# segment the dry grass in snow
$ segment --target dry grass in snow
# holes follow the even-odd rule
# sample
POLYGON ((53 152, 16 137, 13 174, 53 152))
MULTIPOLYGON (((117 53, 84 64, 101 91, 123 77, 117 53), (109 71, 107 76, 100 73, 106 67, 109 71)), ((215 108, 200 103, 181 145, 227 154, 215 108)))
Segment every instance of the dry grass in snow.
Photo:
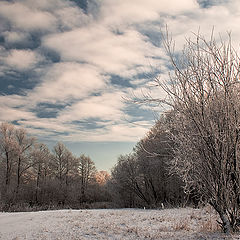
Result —
POLYGON ((20 240, 24 239, 29 240, 66 240, 109 239, 113 240, 142 239, 197 239, 201 240, 208 239, 240 239, 237 235, 226 237, 221 231, 216 223, 216 216, 210 208, 198 209, 182 208, 180 209, 150 210, 136 209, 102 210, 65 210, 21 213, 0 213, 0 239, 7 240, 20 240))

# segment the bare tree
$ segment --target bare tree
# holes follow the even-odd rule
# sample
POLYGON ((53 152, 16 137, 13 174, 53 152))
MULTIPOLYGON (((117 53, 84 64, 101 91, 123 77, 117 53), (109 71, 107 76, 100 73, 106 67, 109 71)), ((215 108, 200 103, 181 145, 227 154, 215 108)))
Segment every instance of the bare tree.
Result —
POLYGON ((110 178, 110 174, 106 171, 102 170, 103 171, 97 171, 95 175, 95 179, 98 184, 101 185, 105 185, 106 183, 110 178))
POLYGON ((144 203, 144 205, 148 205, 147 197, 143 194, 141 189, 137 180, 138 173, 137 169, 136 160, 132 154, 127 154, 129 155, 120 155, 117 163, 113 168, 111 172, 110 186, 113 198, 115 202, 119 205, 125 207, 136 207, 137 198, 140 198, 144 203))
POLYGON ((136 204, 140 204, 144 206, 149 206, 152 204, 150 192, 148 179, 147 179, 145 174, 142 173, 138 161, 136 154, 132 153, 133 154, 122 155, 118 158, 118 162, 112 171, 112 180, 114 184, 116 189, 127 205, 129 207, 135 207, 136 204))
MULTIPOLYGON (((135 145, 132 153, 127 155, 121 155, 118 159, 117 163, 112 170, 110 185, 112 185, 112 192, 120 198, 121 198, 124 206, 129 207, 143 206, 153 208, 162 206, 162 203, 171 205, 172 206, 179 206, 180 204, 184 204, 185 199, 185 195, 183 191, 183 184, 179 177, 175 174, 170 174, 169 167, 173 154, 172 147, 173 141, 169 137, 170 133, 168 128, 169 114, 166 114, 160 118, 143 139, 135 145)), ((117 196, 113 198, 117 201, 117 196)))
POLYGON ((88 186, 95 177, 96 173, 96 168, 94 162, 88 157, 84 155, 81 155, 78 159, 79 166, 78 168, 80 180, 81 186, 81 197, 80 201, 83 203, 86 199, 86 192, 88 188, 88 186))
POLYGON ((54 147, 53 152, 54 157, 53 158, 53 166, 55 173, 56 177, 59 179, 61 186, 63 182, 66 175, 66 173, 68 170, 67 166, 68 164, 67 157, 68 151, 66 147, 63 143, 58 142, 54 147))
POLYGON ((14 159, 16 155, 15 149, 16 145, 16 141, 14 133, 15 133, 15 129, 13 125, 6 123, 2 123, 0 127, 0 146, 1 156, 1 160, 4 165, 5 171, 4 176, 5 174, 5 184, 7 187, 10 183, 13 167, 14 163, 14 159))
MULTIPOLYGON (((239 80, 240 66, 240 59, 232 46, 230 35, 227 42, 219 41, 218 43, 213 37, 208 41, 199 34, 194 35, 195 40, 186 40, 186 45, 181 55, 174 53, 173 43, 170 37, 166 34, 164 39, 165 47, 172 63, 173 71, 168 80, 164 82, 159 79, 155 79, 162 89, 163 88, 168 95, 169 104, 174 110, 175 118, 171 124, 175 134, 172 136, 175 143, 175 156, 173 159, 173 168, 180 176, 186 184, 186 190, 197 190, 214 208, 218 213, 221 219, 224 232, 237 231, 240 226, 240 168, 239 163, 240 100, 240 84, 239 80)), ((166 103, 166 99, 153 100, 166 103)))
POLYGON ((72 180, 78 176, 78 167, 79 165, 77 157, 73 156, 73 155, 68 149, 65 154, 67 164, 66 165, 66 172, 65 183, 67 187, 72 181, 72 180))
POLYGON ((170 174, 169 166, 171 161, 173 157, 173 152, 172 150, 174 142, 170 139, 171 132, 168 122, 171 117, 171 113, 167 113, 161 116, 161 117, 150 130, 144 138, 136 145, 134 149, 137 161, 136 163, 139 169, 139 173, 138 174, 143 176, 144 184, 145 191, 151 205, 152 206, 159 206, 163 203, 166 204, 170 204, 173 206, 178 206, 183 204, 185 199, 185 195, 182 188, 183 184, 179 177, 175 174, 170 174))
POLYGON ((46 184, 47 176, 51 174, 50 173, 49 162, 52 157, 50 152, 48 148, 45 144, 35 144, 34 147, 34 149, 32 153, 33 163, 34 161, 33 169, 36 176, 36 181, 35 198, 35 202, 38 203, 39 203, 39 193, 41 190, 41 186, 45 186, 46 184))
POLYGON ((21 176, 23 175, 25 171, 32 167, 34 163, 31 158, 31 149, 34 143, 34 138, 28 136, 26 131, 24 129, 20 128, 15 131, 16 146, 17 160, 17 179, 16 194, 18 194, 18 190, 19 190, 21 176))
POLYGON ((79 207, 79 194, 81 202, 110 201, 110 197, 105 184, 109 177, 106 172, 100 172, 97 179, 95 164, 90 158, 83 155, 77 158, 69 151, 63 143, 57 143, 53 150, 52 154, 46 145, 36 142, 33 138, 29 136, 25 130, 8 123, 2 123, 0 126, 0 209, 6 211, 11 211, 14 205, 14 209, 24 210, 22 203, 27 204, 32 208, 35 203, 39 208, 58 205, 58 207, 67 204, 68 206, 79 207))

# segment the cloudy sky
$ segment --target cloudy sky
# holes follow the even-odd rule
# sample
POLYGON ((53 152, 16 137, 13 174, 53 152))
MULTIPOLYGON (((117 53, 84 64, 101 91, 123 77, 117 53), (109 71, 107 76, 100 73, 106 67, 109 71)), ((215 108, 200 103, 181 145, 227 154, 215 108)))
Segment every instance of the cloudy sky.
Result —
POLYGON ((83 153, 92 157, 99 169, 108 169, 116 162, 118 154, 130 152, 135 143, 141 139, 154 122, 158 112, 149 106, 132 104, 125 100, 131 96, 151 93, 152 95, 161 96, 162 92, 158 89, 150 88, 149 80, 156 75, 167 76, 169 63, 162 47, 159 31, 167 24, 176 42, 176 50, 181 49, 184 38, 199 30, 204 34, 209 35, 214 27, 216 33, 224 34, 228 31, 232 31, 233 38, 236 43, 240 37, 239 25, 240 21, 240 0, 93 0, 16 0, 8 1, 0 0, 0 122, 8 121, 25 128, 42 142, 46 143, 51 147, 58 141, 64 142, 76 155, 83 153))

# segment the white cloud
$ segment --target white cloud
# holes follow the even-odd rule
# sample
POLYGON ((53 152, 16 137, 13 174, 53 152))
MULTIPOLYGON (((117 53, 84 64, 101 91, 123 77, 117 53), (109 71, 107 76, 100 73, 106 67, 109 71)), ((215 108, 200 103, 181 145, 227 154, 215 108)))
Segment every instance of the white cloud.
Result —
POLYGON ((15 107, 20 108, 18 107, 23 106, 27 104, 28 102, 28 101, 25 97, 17 95, 0 95, 0 106, 15 107))
POLYGON ((227 32, 232 32, 232 39, 236 45, 239 45, 240 33, 238 24, 240 20, 240 8, 238 0, 231 0, 224 4, 213 6, 209 8, 203 8, 195 9, 191 14, 185 15, 177 15, 173 18, 165 18, 164 22, 168 24, 169 30, 171 34, 172 32, 173 39, 176 43, 176 51, 182 50, 186 38, 190 37, 194 38, 193 32, 196 33, 200 30, 200 34, 206 37, 206 39, 210 39, 211 33, 214 28, 215 37, 219 40, 219 33, 223 39, 227 37, 227 32))
POLYGON ((3 33, 3 35, 5 39, 6 42, 11 43, 23 42, 27 40, 27 34, 22 32, 15 32, 7 31, 3 33))
POLYGON ((20 50, 12 49, 8 54, 3 60, 8 66, 14 68, 18 70, 24 70, 32 68, 43 58, 36 53, 30 50, 20 50))
POLYGON ((120 73, 135 67, 135 65, 146 65, 147 61, 146 57, 148 56, 155 55, 158 51, 158 49, 153 47, 150 43, 147 43, 145 38, 138 32, 132 29, 127 30, 121 35, 117 35, 105 28, 98 25, 93 25, 68 32, 49 35, 43 40, 43 45, 55 50, 60 53, 62 59, 66 61, 83 61, 98 67, 103 72, 113 73, 122 75, 120 73))
POLYGON ((73 128, 72 130, 71 127, 68 126, 60 123, 54 119, 53 118, 49 119, 41 119, 41 121, 35 117, 36 118, 27 119, 18 121, 18 123, 19 123, 26 128, 30 129, 30 131, 35 133, 42 134, 45 132, 48 134, 54 133, 73 132, 73 128))
POLYGON ((76 6, 64 6, 66 7, 56 9, 54 12, 54 14, 58 19, 59 23, 62 27, 64 29, 70 30, 75 28, 85 26, 91 22, 92 21, 91 16, 85 15, 80 8, 76 8, 76 6))
POLYGON ((8 122, 17 120, 22 119, 29 119, 34 118, 34 114, 32 112, 25 110, 21 108, 18 109, 18 108, 3 106, 1 104, 0 109, 0 111, 4 113, 4 114, 1 115, 0 120, 2 122, 8 122))
POLYGON ((183 13, 189 11, 193 10, 198 7, 196 0, 180 0, 182 1, 174 0, 163 0, 159 1, 153 0, 130 0, 132 1, 124 0, 104 0, 103 5, 101 9, 102 18, 104 23, 108 25, 115 25, 119 26, 140 23, 146 21, 152 21, 159 20, 160 14, 167 14, 174 15, 183 13))
POLYGON ((97 69, 90 65, 84 64, 80 64, 68 62, 62 62, 50 66, 49 69, 45 69, 46 73, 42 78, 42 82, 31 91, 28 95, 29 99, 33 102, 49 102, 53 103, 70 101, 74 99, 80 99, 88 96, 95 92, 99 91, 105 87, 105 83, 104 79, 97 70, 97 69))
POLYGON ((31 119, 35 118, 34 114, 28 109, 30 103, 28 101, 24 96, 14 95, 1 95, 0 98, 0 112, 5 113, 0 115, 0 122, 5 122, 5 121, 9 122, 18 120, 23 119, 31 119))
POLYGON ((136 122, 135 124, 124 123, 112 124, 107 125, 105 128, 101 128, 95 129, 92 131, 82 130, 74 131, 73 129, 76 129, 76 126, 72 125, 69 125, 69 128, 72 128, 72 133, 70 130, 70 135, 66 136, 62 136, 63 141, 81 141, 104 142, 108 141, 113 142, 134 142, 138 141, 145 135, 152 125, 151 124, 151 123, 136 122))
POLYGON ((66 121, 83 120, 87 119, 92 118, 114 122, 120 122, 124 116, 124 112, 123 111, 124 105, 122 97, 123 97, 123 92, 116 92, 110 93, 106 92, 99 96, 95 96, 89 97, 76 103, 62 111, 58 118, 59 120, 64 122, 66 121))
POLYGON ((148 123, 148 124, 140 122, 139 123, 135 122, 134 124, 126 123, 122 124, 112 125, 109 130, 110 130, 109 133, 111 133, 107 136, 108 135, 104 136, 110 140, 108 141, 137 141, 141 139, 147 132, 149 129, 151 125, 148 123))
POLYGON ((14 3, 10 3, 3 1, 1 2, 0 3, 0 16, 1 16, 8 20, 12 25, 14 27, 28 31, 37 30, 43 30, 48 31, 54 29, 55 29, 57 22, 56 23, 56 18, 48 12, 46 11, 39 11, 33 7, 35 6, 34 5, 30 6, 24 5, 24 1, 21 3, 16 2, 14 3))
POLYGON ((66 30, 71 30, 72 28, 79 27, 85 25, 92 20, 91 16, 88 16, 79 8, 71 1, 53 0, 43 0, 39 1, 31 0, 23 0, 20 2, 15 1, 11 3, 5 2, 0 2, 0 16, 1 16, 10 22, 12 27, 15 28, 26 31, 39 31, 50 32, 66 30))
MULTIPOLYGON (((27 40, 33 31, 39 31, 41 43, 37 51, 12 49, 8 51, 4 48, 0 48, 1 59, 0 74, 3 75, 12 69, 38 71, 39 76, 39 82, 36 87, 22 96, 13 95, 9 96, 0 96, 0 110, 5 113, 0 119, 10 121, 24 119, 19 122, 25 127, 29 128, 33 134, 51 136, 57 133, 64 133, 59 138, 71 141, 135 141, 142 137, 150 126, 150 122, 140 122, 129 123, 137 118, 131 117, 131 112, 126 113, 127 105, 122 100, 122 96, 130 96, 130 89, 111 86, 109 81, 111 73, 127 78, 135 77, 130 82, 137 87, 135 94, 140 97, 149 94, 155 98, 164 97, 164 92, 156 88, 140 87, 148 80, 143 78, 142 73, 148 74, 160 65, 163 78, 168 78, 167 74, 169 63, 163 49, 153 46, 147 37, 139 32, 144 26, 151 38, 151 32, 159 32, 161 25, 167 23, 175 41, 178 51, 182 48, 186 37, 197 31, 200 26, 201 33, 209 35, 214 25, 216 34, 232 30, 234 39, 240 40, 239 24, 240 20, 240 6, 238 0, 232 0, 204 9, 199 6, 196 0, 158 0, 101 0, 99 12, 95 16, 87 15, 71 1, 57 0, 21 0, 23 1, 0 2, 0 12, 1 18, 10 28, 0 27, 5 30, 3 34, 6 44, 23 42, 27 40), (56 109, 58 113, 56 118, 40 119, 31 111, 43 102, 67 105, 64 109, 56 109), (50 63, 42 69, 36 65, 43 59, 39 53, 44 48, 45 52, 50 49, 57 52, 60 56, 60 63, 50 63), (78 121, 92 121, 93 129, 85 129, 72 123, 78 121), (142 74, 141 79, 135 79, 137 74, 142 74), (68 132, 68 136, 63 135, 68 132)), ((144 105, 139 107, 149 109, 153 107, 144 105)), ((156 110, 161 111, 162 107, 156 110)))
POLYGON ((31 8, 37 9, 41 11, 44 11, 55 12, 53 11, 59 8, 63 8, 69 5, 70 4, 65 1, 59 0, 43 0, 39 1, 31 0, 21 0, 21 3, 31 8))

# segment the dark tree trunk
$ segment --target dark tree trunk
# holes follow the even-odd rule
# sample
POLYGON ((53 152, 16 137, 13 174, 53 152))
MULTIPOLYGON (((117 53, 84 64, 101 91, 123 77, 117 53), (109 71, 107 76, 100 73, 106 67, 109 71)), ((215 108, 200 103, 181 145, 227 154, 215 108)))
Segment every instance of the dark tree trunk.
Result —
POLYGON ((226 214, 227 213, 219 213, 220 217, 222 221, 222 225, 224 233, 229 234, 230 234, 231 230, 231 227, 230 222, 226 214))
POLYGON ((18 195, 18 194, 20 183, 21 171, 20 173, 21 163, 21 157, 19 157, 18 160, 17 175, 17 184, 16 191, 16 195, 18 195))

